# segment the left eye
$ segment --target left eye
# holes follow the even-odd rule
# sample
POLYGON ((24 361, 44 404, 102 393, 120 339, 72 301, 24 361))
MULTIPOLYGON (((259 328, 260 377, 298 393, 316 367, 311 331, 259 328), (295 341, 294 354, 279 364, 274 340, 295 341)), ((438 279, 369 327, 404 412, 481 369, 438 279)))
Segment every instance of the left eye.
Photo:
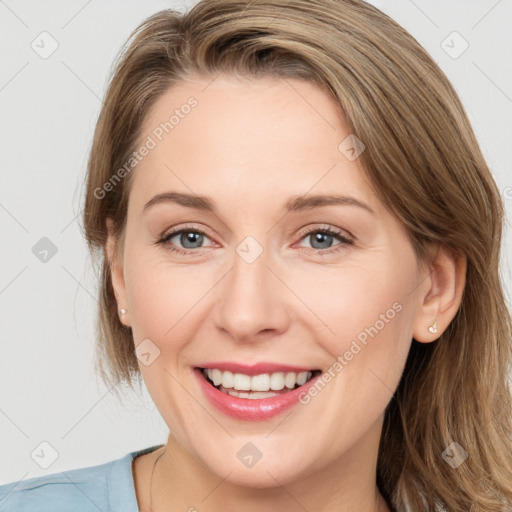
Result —
POLYGON ((348 242, 348 239, 345 239, 338 234, 329 230, 317 230, 308 233, 301 239, 309 239, 310 242, 313 249, 317 249, 321 250, 328 249, 332 247, 333 240, 337 238, 341 243, 348 242))
POLYGON ((312 247, 306 247, 303 249, 316 250, 321 254, 334 252, 342 249, 348 245, 352 245, 354 243, 352 239, 347 236, 344 236, 343 232, 335 230, 329 227, 312 229, 303 233, 301 240, 309 238, 312 247), (332 244, 333 239, 338 239, 340 243, 333 247, 332 244))

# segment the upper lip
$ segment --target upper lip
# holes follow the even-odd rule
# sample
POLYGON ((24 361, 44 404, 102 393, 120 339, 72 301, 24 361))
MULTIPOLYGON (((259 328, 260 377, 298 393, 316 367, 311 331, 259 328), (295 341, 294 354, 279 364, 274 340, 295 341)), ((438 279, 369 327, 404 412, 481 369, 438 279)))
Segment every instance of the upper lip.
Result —
POLYGON ((218 369, 222 371, 230 371, 233 373, 239 373, 249 375, 269 374, 277 372, 292 372, 297 373, 318 370, 314 368, 302 367, 286 364, 266 362, 261 362, 250 365, 234 362, 205 362, 197 365, 198 368, 205 369, 218 369))

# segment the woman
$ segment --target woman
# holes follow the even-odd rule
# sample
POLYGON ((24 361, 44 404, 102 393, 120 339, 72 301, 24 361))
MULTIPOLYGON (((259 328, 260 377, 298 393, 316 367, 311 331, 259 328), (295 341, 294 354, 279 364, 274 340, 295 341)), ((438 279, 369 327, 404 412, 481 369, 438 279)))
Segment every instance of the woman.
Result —
POLYGON ((110 463, 26 481, 16 488, 4 487, 0 509, 49 510, 59 504, 80 509, 160 511, 197 510, 504 511, 512 506, 511 412, 507 376, 511 361, 511 324, 498 271, 504 207, 460 101, 444 74, 416 41, 384 13, 359 0, 270 1, 252 2, 202 1, 184 15, 164 10, 145 21, 134 33, 113 74, 96 129, 89 162, 84 212, 84 235, 101 264, 98 368, 107 383, 132 382, 140 375, 170 431, 167 443, 133 453, 110 463))

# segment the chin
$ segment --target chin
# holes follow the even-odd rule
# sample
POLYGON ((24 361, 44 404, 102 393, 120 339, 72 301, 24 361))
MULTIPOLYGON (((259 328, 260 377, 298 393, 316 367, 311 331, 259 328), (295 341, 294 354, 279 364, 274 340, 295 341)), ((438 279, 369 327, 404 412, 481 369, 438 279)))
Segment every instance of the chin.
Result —
POLYGON ((297 454, 298 459, 295 459, 289 455, 281 454, 275 454, 275 456, 264 460, 264 456, 251 467, 244 467, 244 464, 235 456, 232 464, 218 464, 217 461, 203 461, 210 471, 217 475, 220 478, 235 485, 257 489, 262 489, 279 487, 290 483, 305 477, 309 474, 314 471, 312 467, 306 468, 303 467, 304 461, 301 454, 297 454))

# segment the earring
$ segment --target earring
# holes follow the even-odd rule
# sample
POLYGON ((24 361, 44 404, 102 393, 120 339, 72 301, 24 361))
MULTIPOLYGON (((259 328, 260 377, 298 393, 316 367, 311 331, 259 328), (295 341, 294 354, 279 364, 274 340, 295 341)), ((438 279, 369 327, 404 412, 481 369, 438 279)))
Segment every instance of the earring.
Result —
POLYGON ((123 316, 127 313, 127 309, 123 308, 119 310, 120 318, 120 322, 126 327, 127 327, 125 323, 124 325, 123 319, 123 316))
POLYGON ((434 324, 428 328, 429 332, 433 334, 437 334, 438 332, 438 322, 439 321, 435 320, 434 324))

